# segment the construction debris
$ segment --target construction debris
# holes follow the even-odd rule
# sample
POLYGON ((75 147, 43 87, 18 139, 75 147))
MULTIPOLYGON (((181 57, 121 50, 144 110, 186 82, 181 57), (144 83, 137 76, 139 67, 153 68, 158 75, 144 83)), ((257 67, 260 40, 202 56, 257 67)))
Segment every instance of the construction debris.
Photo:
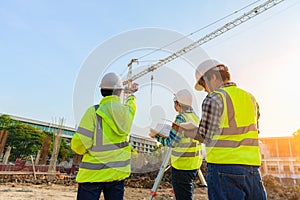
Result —
POLYGON ((267 196, 269 200, 283 200, 281 199, 290 200, 299 200, 300 198, 300 186, 298 185, 289 186, 285 186, 279 183, 273 176, 269 175, 263 177, 263 182, 267 192, 267 196))
POLYGON ((12 183, 17 184, 23 184, 44 185, 48 185, 55 184, 64 185, 68 186, 77 184, 74 177, 66 175, 58 174, 53 178, 53 175, 36 175, 36 180, 32 174, 11 174, 13 175, 7 174, 3 174, 1 175, 0 176, 0 184, 12 183))
MULTIPOLYGON (((58 185, 71 186, 76 187, 77 183, 76 183, 74 175, 69 175, 61 173, 57 173, 56 175, 40 174, 36 174, 36 181, 34 178, 33 174, 8 174, 0 174, 0 185, 13 184, 12 188, 13 187, 19 185, 44 185, 46 187, 53 185, 58 185)), ((300 185, 289 186, 285 186, 277 181, 275 177, 269 175, 263 177, 263 182, 267 192, 268 200, 279 200, 283 199, 288 200, 300 200, 300 185)), ((154 183, 155 177, 157 176, 158 170, 153 172, 143 173, 132 173, 129 179, 125 179, 125 184, 126 188, 146 189, 150 191, 154 183)), ((171 194, 168 192, 171 188, 171 169, 168 169, 165 173, 160 185, 159 186, 159 191, 165 191, 161 194, 160 198, 164 199, 171 199, 171 194)), ((201 189, 201 185, 198 179, 194 187, 200 189, 202 196, 205 192, 205 188, 201 189)))
MULTIPOLYGON (((151 189, 155 181, 155 179, 158 173, 158 170, 155 171, 146 173, 132 173, 130 177, 131 178, 129 178, 125 180, 125 185, 129 187, 136 188, 142 188, 151 189)), ((169 168, 165 173, 162 179, 162 181, 159 188, 171 188, 171 171, 169 168)))

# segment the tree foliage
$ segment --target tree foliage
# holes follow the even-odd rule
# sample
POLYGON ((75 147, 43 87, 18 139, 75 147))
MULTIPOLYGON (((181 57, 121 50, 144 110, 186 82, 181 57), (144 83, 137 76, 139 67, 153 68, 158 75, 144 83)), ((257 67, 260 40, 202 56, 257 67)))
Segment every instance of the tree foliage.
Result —
POLYGON ((68 139, 62 139, 60 147, 59 155, 58 156, 58 160, 61 161, 65 161, 63 160, 69 161, 69 158, 74 156, 74 154, 72 150, 71 149, 70 145, 67 140, 68 139))
MULTIPOLYGON (((28 159, 31 155, 35 156, 42 146, 42 143, 45 137, 49 136, 53 137, 52 133, 43 131, 34 127, 17 122, 11 119, 9 115, 0 115, 0 129, 5 129, 9 131, 9 134, 6 143, 6 147, 10 146, 11 150, 9 160, 13 162, 18 158, 23 159, 28 159)), ((66 140, 62 138, 62 140, 58 157, 58 161, 65 160, 69 160, 69 156, 73 156, 73 152, 71 150, 70 146, 66 140)), ((50 158, 52 153, 53 146, 53 142, 52 140, 48 154, 48 158, 50 158)))
POLYGON ((11 125, 12 125, 13 121, 10 117, 9 115, 4 114, 0 116, 0 127, 1 129, 5 129, 11 125))
POLYGON ((7 126, 7 130, 9 130, 9 135, 7 140, 6 145, 11 147, 11 151, 9 159, 10 161, 14 161, 18 158, 22 159, 26 159, 31 155, 36 155, 41 146, 43 138, 46 134, 40 130, 30 126, 21 124, 16 124, 8 127, 7 126))

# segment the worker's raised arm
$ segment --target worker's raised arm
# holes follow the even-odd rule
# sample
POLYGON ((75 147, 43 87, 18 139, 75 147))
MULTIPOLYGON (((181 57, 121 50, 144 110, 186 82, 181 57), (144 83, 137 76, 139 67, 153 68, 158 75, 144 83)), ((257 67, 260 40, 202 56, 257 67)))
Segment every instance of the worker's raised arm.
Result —
POLYGON ((127 105, 129 109, 130 115, 131 116, 133 117, 135 115, 136 109, 136 97, 133 95, 132 95, 128 97, 126 101, 126 105, 127 105))

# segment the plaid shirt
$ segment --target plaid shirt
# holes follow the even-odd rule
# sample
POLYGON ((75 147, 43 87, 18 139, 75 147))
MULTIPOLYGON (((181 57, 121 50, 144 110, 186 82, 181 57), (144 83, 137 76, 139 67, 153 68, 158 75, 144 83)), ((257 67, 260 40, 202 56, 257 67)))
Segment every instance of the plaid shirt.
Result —
MULTIPOLYGON (((220 130, 219 131, 219 126, 221 115, 222 115, 224 106, 222 98, 219 94, 215 93, 209 93, 204 100, 202 106, 202 115, 198 129, 198 133, 196 135, 195 139, 206 144, 210 143, 213 134, 218 134, 220 130)), ((236 86, 236 84, 232 82, 226 82, 221 85, 216 89, 218 89, 223 87, 236 86)), ((259 108, 257 103, 257 116, 259 119, 259 108)), ((258 126, 258 121, 257 123, 257 128, 258 126)))
MULTIPOLYGON (((175 130, 172 128, 169 134, 169 137, 165 138, 158 135, 155 135, 155 137, 159 143, 160 142, 163 146, 175 147, 180 141, 182 137, 182 134, 177 133, 176 130, 175 130)), ((185 120, 181 114, 180 114, 176 116, 175 122, 180 123, 186 122, 185 121, 185 120)), ((181 113, 192 113, 193 111, 193 109, 191 107, 190 109, 183 112, 181 113)))

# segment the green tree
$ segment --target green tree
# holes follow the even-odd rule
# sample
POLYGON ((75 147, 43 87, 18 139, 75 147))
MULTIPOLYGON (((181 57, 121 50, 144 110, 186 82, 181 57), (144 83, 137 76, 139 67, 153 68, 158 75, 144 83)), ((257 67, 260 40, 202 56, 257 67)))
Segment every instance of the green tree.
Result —
POLYGON ((9 160, 14 161, 18 158, 22 159, 26 159, 31 155, 36 155, 38 150, 41 148, 42 141, 45 136, 44 132, 36 128, 26 125, 20 124, 16 124, 8 127, 7 128, 9 131, 9 136, 7 140, 6 146, 10 146, 11 148, 11 152, 9 160))
POLYGON ((70 144, 66 141, 68 140, 63 138, 61 142, 60 149, 58 157, 59 162, 60 161, 65 161, 63 160, 69 161, 70 157, 73 157, 74 154, 72 150, 71 149, 70 144))
MULTIPOLYGON (((53 136, 53 133, 43 131, 34 127, 27 125, 22 124, 17 121, 11 119, 9 115, 0 115, 0 130, 5 129, 9 131, 9 135, 6 142, 6 147, 9 146, 11 147, 11 151, 10 156, 8 160, 14 162, 17 158, 24 159, 28 159, 30 155, 36 155, 38 151, 41 148, 43 139, 47 136, 53 136)), ((68 139, 62 139, 58 159, 60 162, 62 159, 69 160, 69 158, 73 156, 73 152, 72 151, 69 144, 68 139)), ((52 153, 53 145, 53 141, 51 141, 50 149, 48 153, 48 157, 50 158, 52 153)))
POLYGON ((13 121, 10 117, 9 115, 4 114, 0 116, 0 129, 5 129, 11 125, 12 125, 13 121))

